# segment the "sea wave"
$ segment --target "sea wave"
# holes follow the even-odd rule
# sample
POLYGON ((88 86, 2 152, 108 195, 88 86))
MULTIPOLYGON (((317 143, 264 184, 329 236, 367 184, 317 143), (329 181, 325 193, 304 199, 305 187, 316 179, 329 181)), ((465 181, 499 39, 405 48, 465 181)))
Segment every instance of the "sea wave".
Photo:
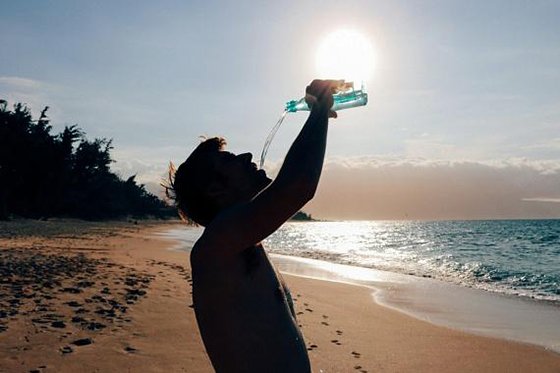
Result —
POLYGON ((496 220, 492 221, 402 222, 359 221, 287 223, 264 242, 268 250, 275 253, 324 260, 337 263, 378 269, 423 277, 430 277, 470 287, 501 293, 560 303, 560 220, 496 220))

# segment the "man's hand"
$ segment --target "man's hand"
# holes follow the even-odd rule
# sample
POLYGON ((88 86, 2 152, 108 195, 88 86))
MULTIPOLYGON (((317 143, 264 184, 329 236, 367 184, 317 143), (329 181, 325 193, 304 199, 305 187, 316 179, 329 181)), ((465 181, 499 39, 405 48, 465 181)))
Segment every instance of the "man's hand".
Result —
POLYGON ((333 94, 345 87, 344 80, 313 80, 306 89, 305 101, 312 110, 328 111, 330 118, 337 118, 337 113, 331 110, 333 103, 333 94))

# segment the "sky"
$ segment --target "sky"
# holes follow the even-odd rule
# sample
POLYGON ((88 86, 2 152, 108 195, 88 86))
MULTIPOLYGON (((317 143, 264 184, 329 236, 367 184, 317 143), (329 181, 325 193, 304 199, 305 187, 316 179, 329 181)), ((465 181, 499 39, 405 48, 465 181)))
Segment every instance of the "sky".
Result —
MULTIPOLYGON (((46 105, 55 131, 61 131, 65 125, 77 124, 91 137, 113 138, 113 169, 125 178, 133 174, 155 194, 170 160, 179 165, 199 142, 199 135, 227 137, 229 151, 252 152, 257 160, 266 137, 281 114, 286 101, 302 97, 306 85, 317 76, 316 56, 320 43, 335 30, 350 29, 362 34, 373 47, 372 73, 366 84, 370 100, 366 107, 342 111, 331 124, 324 172, 316 197, 304 210, 322 219, 468 219, 560 217, 560 2, 556 1, 284 1, 268 2, 226 1, 118 1, 92 2, 61 1, 0 1, 0 98, 28 104, 36 117, 46 105)), ((265 167, 273 176, 306 118, 306 113, 289 114, 271 146, 265 167)))

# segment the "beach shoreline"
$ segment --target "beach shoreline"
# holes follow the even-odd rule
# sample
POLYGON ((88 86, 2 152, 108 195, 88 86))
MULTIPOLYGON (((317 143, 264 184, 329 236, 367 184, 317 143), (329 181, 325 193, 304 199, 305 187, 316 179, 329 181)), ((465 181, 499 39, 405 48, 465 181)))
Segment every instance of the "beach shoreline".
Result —
MULTIPOLYGON (((77 268, 74 274, 54 278, 50 301, 35 303, 43 294, 26 283, 18 287, 1 288, 12 298, 16 290, 27 297, 20 297, 18 313, 1 319, 7 326, 6 331, 0 333, 0 371, 12 372, 131 371, 173 371, 208 372, 212 369, 199 336, 190 296, 190 267, 187 253, 171 249, 177 247, 177 242, 162 236, 161 232, 181 226, 176 222, 164 223, 137 222, 111 227, 111 223, 89 231, 43 237, 29 234, 8 236, 2 234, 0 241, 1 255, 27 264, 26 257, 31 251, 53 269, 66 256, 67 268, 80 263, 91 272, 77 268), (94 282, 76 290, 60 291, 80 281, 94 282), (75 314, 76 308, 67 303, 79 302, 85 310, 81 316, 75 314), (93 343, 78 345, 74 342, 90 338, 93 343), (77 316, 88 320, 81 322, 71 321, 77 316), (118 307, 126 307, 126 312, 114 311, 118 307), (97 329, 91 323, 105 324, 97 329)), ((536 346, 474 335, 424 322, 373 302, 370 288, 307 278, 284 274, 294 297, 296 310, 309 351, 314 372, 432 371, 528 371, 551 372, 560 371, 560 355, 536 346)))
MULTIPOLYGON (((430 277, 422 277, 324 260, 319 257, 300 257, 292 255, 279 254, 265 246, 275 267, 283 273, 312 279, 363 286, 371 290, 373 300, 378 304, 432 324, 462 331, 473 334, 535 345, 560 353, 560 329, 550 328, 550 325, 560 325, 560 308, 557 302, 528 298, 506 293, 500 293, 448 282, 430 277)), ((181 242, 172 249, 188 252, 203 231, 201 227, 186 228, 159 233, 164 236, 181 242)))
POLYGON ((560 325, 560 309, 556 303, 522 298, 516 296, 489 292, 485 290, 470 288, 430 278, 424 278, 368 268, 332 263, 314 259, 294 257, 276 254, 272 254, 271 258, 281 272, 297 276, 324 281, 328 281, 365 287, 371 290, 372 300, 380 305, 429 323, 477 335, 491 337, 538 346, 560 354, 560 331, 549 325, 560 325))

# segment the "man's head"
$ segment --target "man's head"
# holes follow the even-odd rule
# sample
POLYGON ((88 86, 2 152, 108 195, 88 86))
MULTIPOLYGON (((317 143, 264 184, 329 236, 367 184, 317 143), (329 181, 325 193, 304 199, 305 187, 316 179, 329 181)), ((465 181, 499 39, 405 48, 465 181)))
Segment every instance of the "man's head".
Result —
POLYGON ((205 226, 221 211, 237 203, 249 201, 272 182, 263 170, 258 170, 256 164, 252 162, 252 155, 248 153, 236 155, 223 150, 226 144, 224 138, 214 137, 205 140, 194 150, 184 163, 179 166, 171 182, 178 208, 181 214, 186 216, 201 225, 205 226))

